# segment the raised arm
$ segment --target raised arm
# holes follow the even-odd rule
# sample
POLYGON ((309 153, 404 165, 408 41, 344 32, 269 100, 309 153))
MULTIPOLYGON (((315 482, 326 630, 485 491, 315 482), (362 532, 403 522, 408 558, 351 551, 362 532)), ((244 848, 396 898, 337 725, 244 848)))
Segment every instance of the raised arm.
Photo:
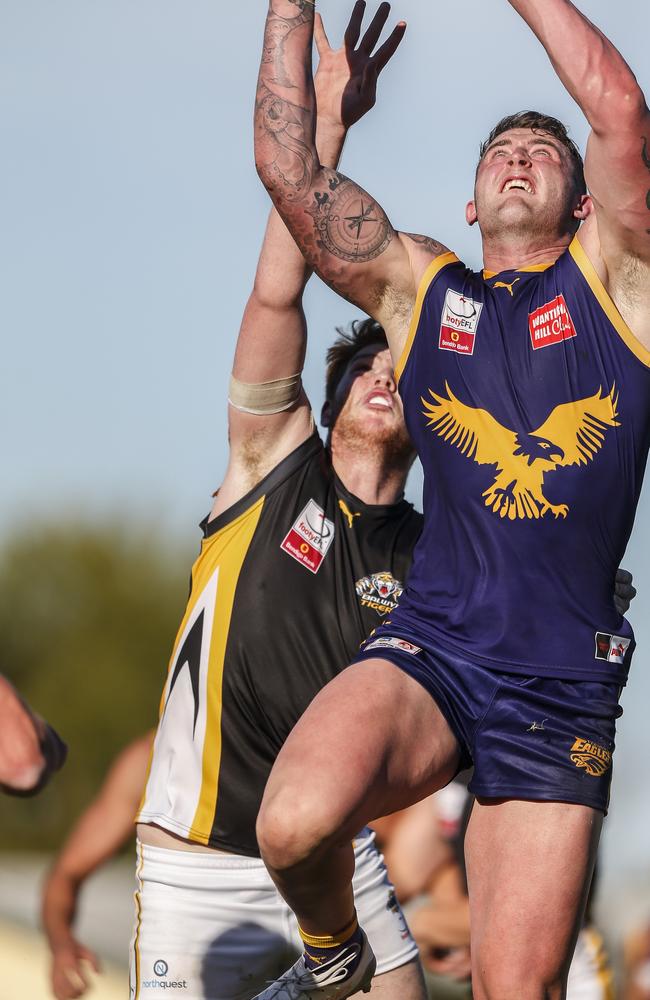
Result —
MULTIPOLYGON (((316 108, 311 71, 311 54, 315 12, 313 0, 270 0, 255 108, 255 157, 259 175, 308 262, 332 288, 376 318, 385 328, 394 354, 399 354, 413 307, 418 281, 430 260, 445 250, 436 243, 423 244, 397 234, 378 202, 344 175, 327 167, 319 157, 315 143, 316 108)), ((350 59, 359 36, 366 3, 358 2, 345 38, 346 53, 350 59)), ((370 56, 382 33, 379 18, 389 5, 383 4, 364 38, 363 46, 370 56)), ((393 35, 368 61, 368 78, 376 77, 390 52, 393 35)), ((403 32, 406 25, 400 24, 396 30, 403 32)))
POLYGON ((84 882, 93 871, 117 852, 134 833, 134 819, 144 786, 153 735, 149 733, 132 743, 116 758, 98 795, 78 820, 48 874, 43 888, 42 921, 52 954, 51 983, 55 997, 59 1000, 82 996, 89 984, 84 962, 89 963, 97 972, 100 968, 96 955, 74 938, 73 928, 78 896, 84 882))
MULTIPOLYGON (((305 356, 307 328, 302 305, 303 291, 312 272, 275 208, 270 216, 258 264, 254 286, 246 307, 238 338, 231 385, 229 415, 230 464, 213 509, 212 518, 231 506, 311 433, 311 409, 299 382, 305 356)), ((377 77, 394 53, 403 37, 403 28, 396 28, 385 45, 381 63, 372 64, 371 54, 378 34, 385 24, 391 7, 384 4, 357 48, 332 49, 318 14, 313 27, 320 60, 314 83, 319 114, 316 141, 321 160, 333 169, 337 166, 348 129, 375 105, 377 77)), ((355 28, 354 14, 347 33, 355 28)))
POLYGON ((513 8, 524 18, 544 47, 561 81, 583 112, 591 128, 585 164, 586 177, 595 207, 595 220, 588 220, 580 232, 581 242, 629 326, 646 347, 650 346, 650 114, 642 91, 632 71, 615 47, 569 0, 509 0, 513 8))

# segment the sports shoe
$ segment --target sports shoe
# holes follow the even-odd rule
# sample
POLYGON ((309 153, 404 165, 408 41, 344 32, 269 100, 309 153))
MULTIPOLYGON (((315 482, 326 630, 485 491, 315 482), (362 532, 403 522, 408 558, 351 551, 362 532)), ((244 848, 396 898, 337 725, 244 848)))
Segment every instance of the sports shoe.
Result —
POLYGON ((355 944, 345 948, 330 961, 315 970, 306 970, 303 956, 298 960, 293 967, 261 993, 252 1000, 301 1000, 312 997, 322 1000, 343 1000, 361 990, 365 993, 370 991, 372 979, 376 969, 376 959, 364 933, 361 944, 355 944), (361 951, 359 964, 353 974, 347 979, 347 968, 358 957, 360 947, 361 951))

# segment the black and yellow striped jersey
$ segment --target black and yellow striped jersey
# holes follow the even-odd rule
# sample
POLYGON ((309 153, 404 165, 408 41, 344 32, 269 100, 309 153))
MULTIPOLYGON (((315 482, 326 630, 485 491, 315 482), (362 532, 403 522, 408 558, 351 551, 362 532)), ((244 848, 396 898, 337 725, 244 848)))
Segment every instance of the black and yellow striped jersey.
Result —
POLYGON ((255 823, 266 781, 283 742, 316 693, 347 665, 371 630, 395 607, 421 526, 421 516, 404 500, 389 506, 367 506, 348 492, 338 478, 316 433, 280 463, 258 486, 216 519, 204 522, 201 552, 193 567, 190 597, 174 646, 162 699, 149 776, 138 821, 157 825, 197 843, 248 856, 259 856, 255 833, 255 823))

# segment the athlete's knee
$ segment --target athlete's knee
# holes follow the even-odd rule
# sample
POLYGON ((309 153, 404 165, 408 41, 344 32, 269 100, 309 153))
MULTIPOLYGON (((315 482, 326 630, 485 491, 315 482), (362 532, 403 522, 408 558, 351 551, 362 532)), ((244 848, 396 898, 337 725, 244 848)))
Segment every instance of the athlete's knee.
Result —
POLYGON ((281 788, 272 795, 265 796, 257 819, 256 832, 261 854, 268 867, 276 871, 287 870, 318 856, 329 844, 336 833, 336 828, 331 816, 321 803, 302 791, 296 793, 281 788))
POLYGON ((476 963, 472 978, 474 1000, 561 1000, 565 996, 566 978, 561 971, 538 966, 534 963, 518 963, 509 961, 507 956, 503 953, 487 964, 476 963))

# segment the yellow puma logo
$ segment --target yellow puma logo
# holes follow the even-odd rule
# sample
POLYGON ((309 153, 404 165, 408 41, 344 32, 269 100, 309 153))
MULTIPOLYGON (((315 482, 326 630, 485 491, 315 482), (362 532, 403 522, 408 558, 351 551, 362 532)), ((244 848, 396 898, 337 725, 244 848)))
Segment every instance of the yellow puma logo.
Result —
POLYGON ((497 288, 503 288, 507 289, 512 298, 514 296, 513 287, 521 278, 516 278, 512 283, 508 283, 500 281, 496 282, 493 287, 496 291, 497 288))
POLYGON ((360 518, 361 514, 351 512, 344 500, 339 500, 339 507, 343 514, 347 517, 350 530, 353 528, 353 523, 355 518, 360 518))

